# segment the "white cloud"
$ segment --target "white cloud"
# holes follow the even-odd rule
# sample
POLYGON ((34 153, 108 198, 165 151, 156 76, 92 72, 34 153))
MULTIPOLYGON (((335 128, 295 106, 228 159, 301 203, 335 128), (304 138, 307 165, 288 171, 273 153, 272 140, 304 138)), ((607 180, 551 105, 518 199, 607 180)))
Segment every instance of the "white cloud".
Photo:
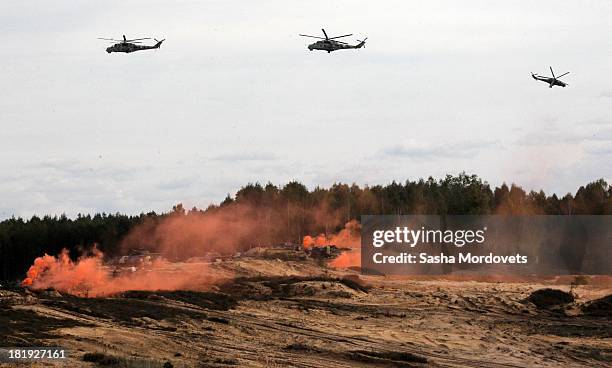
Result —
MULTIPOLYGON (((387 156, 418 160, 428 159, 433 160, 437 159, 458 158, 466 159, 473 158, 481 152, 495 145, 498 142, 486 141, 425 141, 412 139, 399 144, 393 145, 383 149, 380 153, 387 156)), ((495 147, 500 150, 500 146, 495 147)))

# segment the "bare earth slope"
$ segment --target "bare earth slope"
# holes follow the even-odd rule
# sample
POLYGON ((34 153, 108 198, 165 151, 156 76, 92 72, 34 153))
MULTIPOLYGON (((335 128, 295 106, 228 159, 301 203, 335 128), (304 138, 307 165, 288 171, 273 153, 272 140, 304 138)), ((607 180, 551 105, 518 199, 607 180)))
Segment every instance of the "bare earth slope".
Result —
MULTIPOLYGON (((69 367, 113 366, 120 367, 161 367, 167 362, 176 367, 224 367, 237 366, 272 367, 609 367, 612 356, 612 329, 609 310, 599 306, 598 316, 586 315, 581 307, 589 301, 609 295, 611 291, 606 283, 579 286, 577 300, 566 305, 540 309, 525 300, 534 290, 551 287, 568 291, 568 287, 533 282, 510 283, 389 278, 381 276, 358 276, 355 272, 330 270, 310 262, 244 259, 214 265, 213 269, 221 275, 235 275, 207 291, 126 292, 111 298, 79 298, 51 291, 35 292, 0 290, 0 346, 63 346, 71 351, 69 367)), ((30 366, 44 366, 41 362, 30 366)))

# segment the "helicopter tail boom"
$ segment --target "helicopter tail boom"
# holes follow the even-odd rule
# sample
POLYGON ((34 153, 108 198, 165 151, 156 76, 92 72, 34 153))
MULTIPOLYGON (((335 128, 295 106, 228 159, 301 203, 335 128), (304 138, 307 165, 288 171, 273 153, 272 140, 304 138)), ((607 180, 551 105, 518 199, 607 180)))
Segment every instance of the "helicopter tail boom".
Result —
POLYGON ((159 40, 156 39, 154 40, 158 42, 152 47, 156 48, 160 48, 161 44, 165 41, 165 39, 159 40))

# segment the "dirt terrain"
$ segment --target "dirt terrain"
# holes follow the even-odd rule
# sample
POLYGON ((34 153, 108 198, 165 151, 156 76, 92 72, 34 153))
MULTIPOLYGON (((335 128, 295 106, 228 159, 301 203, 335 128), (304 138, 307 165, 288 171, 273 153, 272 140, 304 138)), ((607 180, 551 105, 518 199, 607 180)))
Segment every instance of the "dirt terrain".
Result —
POLYGON ((575 301, 557 300, 554 293, 526 300, 533 291, 549 288, 569 291, 569 279, 493 281, 485 280, 362 276, 352 270, 333 270, 310 261, 289 261, 254 259, 242 259, 220 262, 208 267, 222 279, 216 285, 197 291, 131 291, 104 298, 81 298, 53 291, 0 290, 0 346, 61 346, 70 350, 69 364, 33 363, 29 366, 112 367, 286 367, 610 367, 612 359, 611 299, 604 298, 612 293, 609 278, 590 278, 587 284, 574 288, 575 301))

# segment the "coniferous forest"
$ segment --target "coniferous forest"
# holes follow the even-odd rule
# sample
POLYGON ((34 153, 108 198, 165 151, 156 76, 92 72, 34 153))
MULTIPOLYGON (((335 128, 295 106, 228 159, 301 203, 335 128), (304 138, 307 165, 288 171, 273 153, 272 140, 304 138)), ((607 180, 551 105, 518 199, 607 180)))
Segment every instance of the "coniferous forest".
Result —
MULTIPOLYGON (((438 214, 459 215, 463 214, 542 215, 612 215, 612 187, 602 179, 587 184, 560 198, 556 194, 548 195, 542 191, 527 191, 516 185, 492 187, 475 175, 460 174, 437 180, 433 178, 363 187, 338 183, 328 188, 317 187, 311 190, 295 180, 282 186, 254 184, 247 184, 233 196, 228 195, 220 204, 203 209, 186 209, 179 203, 170 212, 160 214, 151 212, 138 215, 110 214, 80 214, 75 219, 60 215, 34 216, 28 219, 12 218, 0 222, 0 280, 17 280, 22 278, 34 259, 43 254, 56 254, 65 248, 75 257, 95 245, 108 257, 122 253, 121 241, 136 227, 145 223, 151 229, 171 216, 197 216, 205 218, 221 213, 232 213, 225 220, 240 222, 247 217, 263 218, 262 227, 251 239, 258 239, 259 243, 300 242, 304 235, 339 231, 348 222, 365 214, 438 214), (236 208, 248 208, 243 211, 235 211, 236 208)), ((250 244, 237 244, 238 248, 250 244)))

